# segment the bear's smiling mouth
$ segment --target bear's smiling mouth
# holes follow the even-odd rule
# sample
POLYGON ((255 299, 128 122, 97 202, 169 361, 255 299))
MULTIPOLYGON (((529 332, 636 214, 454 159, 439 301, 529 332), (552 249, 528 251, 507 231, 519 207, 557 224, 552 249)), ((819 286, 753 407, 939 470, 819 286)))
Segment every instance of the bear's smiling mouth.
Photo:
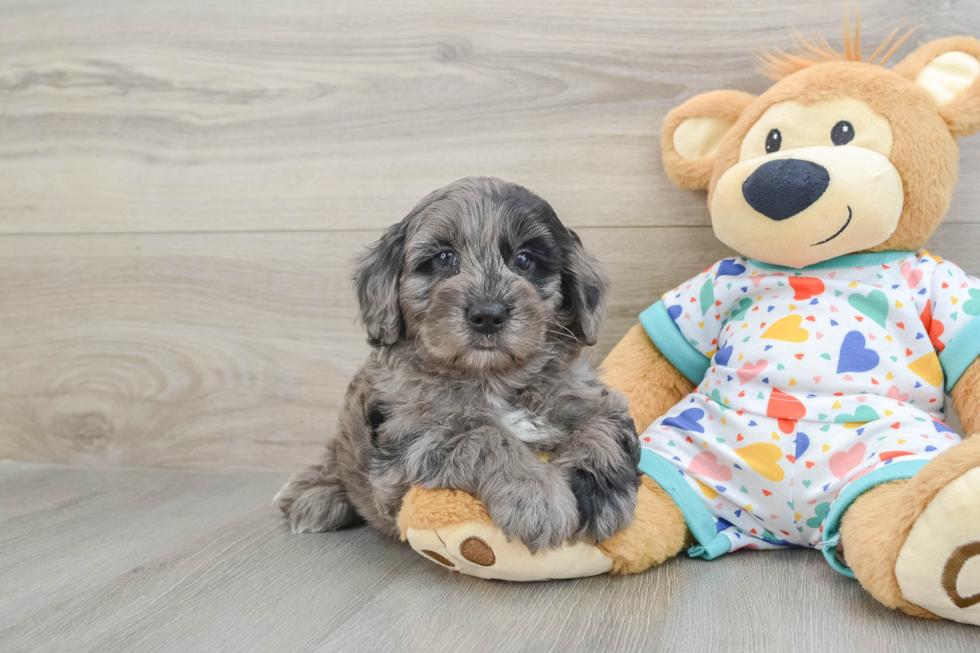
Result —
POLYGON ((848 217, 845 223, 835 234, 828 238, 810 246, 815 246, 819 245, 824 244, 832 240, 841 234, 849 225, 852 219, 853 215, 852 209, 848 205, 848 217))

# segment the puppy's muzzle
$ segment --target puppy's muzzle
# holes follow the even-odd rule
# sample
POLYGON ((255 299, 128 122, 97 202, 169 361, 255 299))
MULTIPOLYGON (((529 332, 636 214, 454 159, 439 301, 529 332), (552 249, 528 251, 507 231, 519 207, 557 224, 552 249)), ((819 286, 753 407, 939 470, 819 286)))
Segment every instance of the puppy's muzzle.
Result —
POLYGON ((742 193, 747 203, 758 212, 775 221, 784 220, 800 213, 815 203, 826 191, 830 182, 830 177, 826 168, 814 162, 797 159, 782 159, 768 162, 760 166, 743 182, 742 193))
POLYGON ((486 335, 490 335, 497 332, 501 329, 508 318, 508 313, 506 308, 503 304, 495 302, 483 302, 472 305, 467 312, 467 319, 471 328, 479 333, 486 335))

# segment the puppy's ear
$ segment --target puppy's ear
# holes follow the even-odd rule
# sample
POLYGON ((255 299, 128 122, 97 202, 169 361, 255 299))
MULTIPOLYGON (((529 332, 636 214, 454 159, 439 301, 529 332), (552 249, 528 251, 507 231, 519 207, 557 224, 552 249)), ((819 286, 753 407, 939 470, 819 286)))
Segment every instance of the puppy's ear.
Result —
POLYGON ((980 41, 971 37, 960 36, 936 40, 925 44, 894 67, 894 71, 913 81, 929 93, 935 102, 939 112, 953 134, 958 137, 968 136, 980 130, 980 41))
POLYGON ((353 276, 353 281, 359 304, 359 317, 368 335, 370 344, 375 347, 392 345, 400 339, 403 329, 403 323, 399 302, 400 277, 404 264, 404 248, 406 233, 405 220, 388 228, 381 238, 371 246, 365 255, 357 262, 353 276))
POLYGON ((697 95, 672 110, 666 115, 661 133, 661 143, 664 166, 669 178, 681 188, 696 190, 707 189, 710 183, 716 154, 723 138, 738 119, 745 108, 755 100, 755 96, 742 92, 730 90, 720 90, 697 95))
POLYGON ((607 275, 600 264, 586 252, 578 235, 572 229, 567 229, 570 238, 564 253, 563 270, 561 274, 563 302, 561 310, 565 323, 585 345, 591 346, 595 344, 606 315, 606 297, 609 284, 607 275))

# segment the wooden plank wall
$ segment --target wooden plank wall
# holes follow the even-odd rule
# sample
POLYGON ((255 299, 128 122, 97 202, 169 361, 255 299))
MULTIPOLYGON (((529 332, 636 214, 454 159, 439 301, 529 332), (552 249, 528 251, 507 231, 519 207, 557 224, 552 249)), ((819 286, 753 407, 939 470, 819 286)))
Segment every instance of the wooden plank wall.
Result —
MULTIPOLYGON (((725 86, 759 93, 769 84, 753 70, 755 51, 790 44, 788 26, 839 42, 842 2, 666 2, 415 0, 315 0, 263 3, 226 0, 137 3, 7 0, 0 7, 0 457, 81 464, 289 471, 316 455, 334 427, 339 399, 367 349, 357 325, 347 278, 351 259, 427 192, 463 175, 488 174, 521 183, 541 193, 613 272, 612 312, 598 348, 603 355, 659 294, 728 253, 712 236, 704 195, 674 189, 660 167, 658 126, 666 111, 693 94, 725 86)), ((863 1, 864 42, 874 45, 897 25, 922 25, 911 43, 961 32, 980 36, 980 2, 863 1)), ((931 248, 980 274, 980 138, 963 143, 960 189, 931 248)))

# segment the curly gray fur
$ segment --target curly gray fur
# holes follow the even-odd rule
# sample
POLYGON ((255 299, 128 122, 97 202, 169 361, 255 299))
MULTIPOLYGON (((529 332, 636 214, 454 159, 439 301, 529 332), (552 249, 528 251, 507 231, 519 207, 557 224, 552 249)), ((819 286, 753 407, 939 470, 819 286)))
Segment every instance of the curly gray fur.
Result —
POLYGON ((574 539, 598 543, 630 524, 634 513, 638 483, 639 442, 623 396, 606 388, 599 380, 588 353, 605 318, 607 280, 599 264, 585 252, 577 235, 562 225, 548 203, 525 188, 493 178, 465 178, 427 195, 402 221, 390 227, 357 264, 354 279, 362 322, 375 349, 349 386, 336 435, 321 462, 294 477, 275 498, 296 532, 334 530, 363 519, 386 535, 398 536, 396 518, 409 485, 463 490, 479 498, 507 537, 519 539, 534 551, 574 539), (467 322, 467 309, 476 302, 497 301, 506 307, 506 321, 499 331, 485 336, 467 322), (449 250, 457 264, 442 268, 434 258, 449 250), (533 262, 526 270, 514 263, 522 252, 533 262), (548 451, 549 463, 537 456, 548 451))

